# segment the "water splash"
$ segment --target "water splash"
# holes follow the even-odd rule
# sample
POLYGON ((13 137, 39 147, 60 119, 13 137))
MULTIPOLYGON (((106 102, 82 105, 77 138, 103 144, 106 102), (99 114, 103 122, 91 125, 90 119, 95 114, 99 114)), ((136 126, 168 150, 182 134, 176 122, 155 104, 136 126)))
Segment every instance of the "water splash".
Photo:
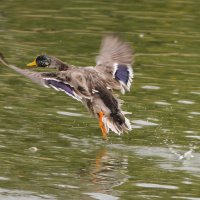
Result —
POLYGON ((176 151, 173 147, 169 147, 170 152, 176 156, 177 156, 179 160, 186 160, 184 159, 189 160, 195 156, 192 154, 196 148, 194 145, 193 147, 189 147, 191 148, 187 151, 182 153, 176 151))

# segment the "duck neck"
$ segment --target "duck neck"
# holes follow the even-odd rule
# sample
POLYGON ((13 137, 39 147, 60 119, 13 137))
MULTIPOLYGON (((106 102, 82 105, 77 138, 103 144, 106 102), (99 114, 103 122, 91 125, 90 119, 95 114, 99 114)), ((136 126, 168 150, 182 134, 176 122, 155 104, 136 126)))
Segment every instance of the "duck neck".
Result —
POLYGON ((66 63, 61 63, 58 67, 57 69, 60 71, 67 71, 69 69, 69 65, 65 64, 66 63))
POLYGON ((71 67, 69 65, 60 60, 56 58, 54 58, 53 63, 51 63, 54 67, 55 65, 55 68, 59 71, 66 71, 71 67))

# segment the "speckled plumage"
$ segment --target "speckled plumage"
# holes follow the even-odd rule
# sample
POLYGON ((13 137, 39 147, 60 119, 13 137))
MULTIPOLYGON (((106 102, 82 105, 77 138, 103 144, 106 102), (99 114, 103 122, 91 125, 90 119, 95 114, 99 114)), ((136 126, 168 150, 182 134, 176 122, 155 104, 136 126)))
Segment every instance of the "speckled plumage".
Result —
POLYGON ((58 69, 54 72, 46 72, 42 73, 36 72, 31 72, 17 68, 20 70, 15 70, 24 75, 30 78, 34 81, 47 87, 51 87, 57 90, 64 92, 75 99, 82 102, 91 113, 98 118, 100 111, 104 113, 102 120, 104 124, 106 131, 109 132, 109 129, 118 134, 131 130, 131 126, 129 120, 124 115, 121 109, 120 100, 113 94, 113 90, 119 90, 124 94, 125 92, 130 90, 133 76, 132 66, 133 60, 133 54, 132 49, 128 43, 122 41, 119 37, 112 35, 108 35, 103 38, 99 54, 96 59, 96 67, 77 67, 67 64, 52 56, 44 55, 37 57, 36 62, 37 60, 36 66, 46 67, 58 69))

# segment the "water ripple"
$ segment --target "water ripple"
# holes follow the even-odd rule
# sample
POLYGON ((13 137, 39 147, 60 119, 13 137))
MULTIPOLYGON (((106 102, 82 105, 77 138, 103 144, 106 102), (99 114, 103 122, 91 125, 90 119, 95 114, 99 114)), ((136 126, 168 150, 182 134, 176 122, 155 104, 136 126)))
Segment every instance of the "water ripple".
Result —
POLYGON ((110 195, 101 193, 97 193, 91 192, 93 193, 83 193, 86 194, 95 199, 100 200, 117 200, 120 198, 110 195))
POLYGON ((168 105, 172 105, 171 104, 164 101, 157 101, 153 103, 156 103, 154 104, 166 106, 168 105))
POLYGON ((188 100, 178 100, 177 102, 181 104, 189 104, 187 105, 191 104, 194 104, 195 102, 188 100))
POLYGON ((134 120, 131 122, 138 125, 149 126, 156 126, 159 124, 152 122, 141 120, 134 120))
POLYGON ((165 189, 177 189, 180 187, 169 185, 163 185, 159 184, 147 183, 137 183, 136 186, 148 188, 152 188, 165 189))
POLYGON ((57 111, 57 114, 68 116, 72 116, 77 117, 83 116, 83 114, 70 112, 61 111, 57 111))
POLYGON ((140 88, 151 90, 157 90, 161 88, 159 86, 155 86, 145 85, 147 86, 143 86, 140 88))

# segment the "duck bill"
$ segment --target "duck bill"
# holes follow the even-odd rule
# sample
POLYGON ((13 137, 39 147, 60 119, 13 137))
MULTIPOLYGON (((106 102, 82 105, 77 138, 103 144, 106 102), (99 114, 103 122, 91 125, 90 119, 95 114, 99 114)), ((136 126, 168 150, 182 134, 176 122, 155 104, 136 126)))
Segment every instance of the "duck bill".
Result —
POLYGON ((37 67, 36 60, 34 60, 34 61, 26 65, 29 67, 37 67))

